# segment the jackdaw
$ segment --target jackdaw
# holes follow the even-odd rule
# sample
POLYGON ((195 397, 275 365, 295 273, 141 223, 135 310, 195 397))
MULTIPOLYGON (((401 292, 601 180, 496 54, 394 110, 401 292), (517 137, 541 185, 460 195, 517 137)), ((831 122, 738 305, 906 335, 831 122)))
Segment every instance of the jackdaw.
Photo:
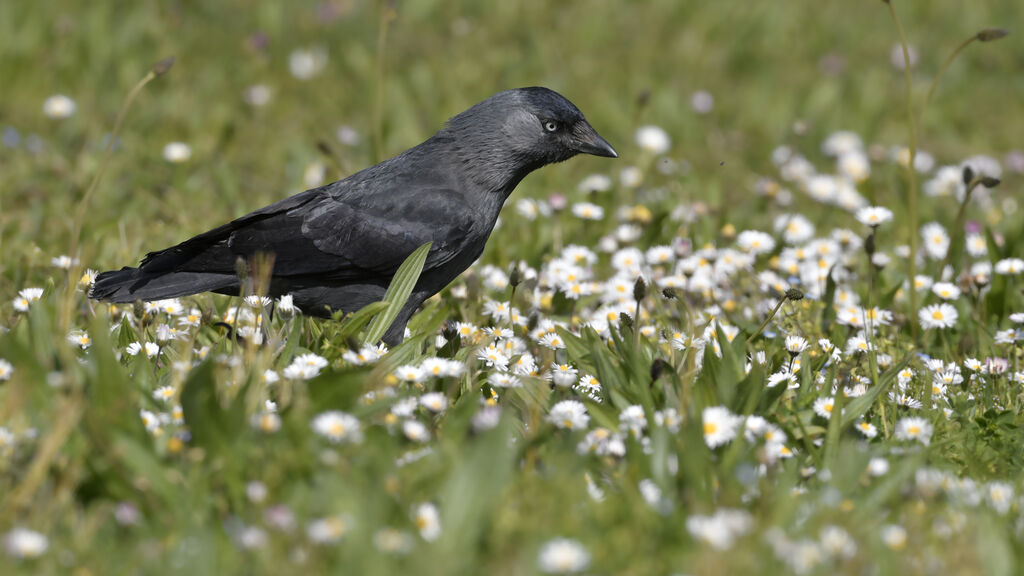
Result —
POLYGON ((506 199, 527 174, 545 165, 566 160, 580 153, 615 158, 618 153, 596 132, 570 100, 547 88, 532 87, 502 91, 450 119, 443 128, 424 142, 392 158, 336 182, 302 192, 163 250, 146 254, 139 267, 99 273, 90 293, 91 298, 119 303, 165 299, 205 292, 239 295, 243 283, 237 272, 239 259, 248 261, 260 253, 274 256, 267 296, 292 295, 294 304, 306 314, 327 317, 334 311, 352 312, 382 298, 398 267, 417 247, 432 241, 422 272, 411 296, 383 338, 390 345, 401 341, 410 316, 428 298, 441 290, 479 258, 506 199))

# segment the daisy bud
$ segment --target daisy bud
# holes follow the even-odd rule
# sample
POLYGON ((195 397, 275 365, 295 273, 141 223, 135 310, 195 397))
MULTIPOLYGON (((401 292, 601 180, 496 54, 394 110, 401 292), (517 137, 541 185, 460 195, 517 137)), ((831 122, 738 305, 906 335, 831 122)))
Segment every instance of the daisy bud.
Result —
POLYGON ((535 310, 528 316, 527 321, 527 330, 532 331, 537 328, 538 325, 541 318, 540 314, 535 310))
POLYGON ((658 380, 663 374, 668 366, 668 364, 665 360, 661 358, 655 359, 650 368, 650 374, 652 381, 652 383, 658 380))
POLYGON ((158 77, 164 75, 170 70, 173 65, 176 57, 172 56, 161 60, 152 66, 151 71, 154 75, 154 77, 158 77))
POLYGON ((987 28, 977 33, 976 37, 979 41, 986 42, 997 40, 1006 36, 1010 33, 1008 30, 1000 28, 987 28))
POLYGON ((647 288, 646 284, 642 276, 638 276, 634 284, 633 293, 634 299, 639 302, 646 296, 647 288))
POLYGON ((864 249, 870 259, 874 254, 876 249, 875 242, 875 236, 874 232, 875 228, 872 228, 872 232, 865 239, 864 245, 864 249))
POLYGON ((663 289, 662 293, 665 298, 669 300, 673 300, 677 299, 677 291, 673 288, 670 287, 663 289))
POLYGON ((633 318, 627 314, 621 313, 619 316, 620 330, 631 330, 633 326, 633 318))
POLYGON ((973 169, 969 166, 964 166, 962 174, 962 180, 965 186, 970 184, 974 177, 974 173, 973 169))
POLYGON ((521 272, 518 263, 513 263, 509 273, 509 284, 512 288, 516 288, 521 282, 521 272))
POLYGON ((791 288, 786 291, 785 295, 786 299, 793 301, 798 301, 804 299, 804 293, 800 290, 796 288, 791 288))

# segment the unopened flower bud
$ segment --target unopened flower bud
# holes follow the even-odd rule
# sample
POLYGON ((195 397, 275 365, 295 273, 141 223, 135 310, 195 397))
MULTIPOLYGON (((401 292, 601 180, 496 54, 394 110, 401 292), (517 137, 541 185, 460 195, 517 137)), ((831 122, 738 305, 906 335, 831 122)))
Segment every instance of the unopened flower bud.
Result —
POLYGON ((521 272, 518 263, 513 263, 509 275, 509 283, 512 288, 516 288, 521 282, 521 272))
POLYGON ((668 366, 667 362, 661 358, 656 358, 653 362, 650 368, 650 374, 652 382, 657 381, 663 374, 668 366))
POLYGON ((172 57, 165 58, 154 64, 151 70, 155 77, 161 76, 167 73, 172 67, 175 62, 175 56, 170 56, 172 57))
POLYGON ((804 299, 804 293, 800 290, 796 288, 789 288, 785 294, 786 299, 793 301, 798 301, 804 299))
POLYGON ((1001 28, 989 28, 979 31, 976 36, 979 41, 986 42, 994 41, 1009 35, 1009 31, 1001 28))
POLYGON ((970 184, 974 177, 974 173, 973 169, 969 166, 964 166, 962 173, 962 180, 965 186, 970 184))
POLYGON ((642 276, 638 276, 634 284, 633 293, 634 299, 639 302, 639 301, 643 300, 646 295, 647 291, 647 287, 645 282, 642 276))

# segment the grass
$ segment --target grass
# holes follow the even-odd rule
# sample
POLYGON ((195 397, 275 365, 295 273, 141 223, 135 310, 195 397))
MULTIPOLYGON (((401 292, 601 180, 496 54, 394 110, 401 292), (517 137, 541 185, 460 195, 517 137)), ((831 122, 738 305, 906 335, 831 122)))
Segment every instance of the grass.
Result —
POLYGON ((921 172, 917 222, 940 222, 951 238, 947 254, 922 257, 917 272, 939 282, 947 260, 963 293, 947 302, 959 315, 951 328, 910 332, 918 309, 943 301, 935 291, 921 290, 911 305, 902 247, 918 236, 910 220, 906 172, 888 153, 908 144, 907 87, 918 143, 942 167, 981 154, 1001 159, 1019 145, 1024 116, 1010 104, 1024 96, 1019 30, 997 43, 976 43, 947 63, 958 42, 987 27, 1013 25, 1018 10, 1012 1, 894 3, 918 62, 906 77, 889 62, 898 37, 886 5, 665 2, 640 3, 225 3, 217 5, 0 4, 0 127, 0 174, 0 356, 13 370, 0 386, 0 565, 4 573, 258 573, 306 571, 529 574, 584 563, 571 544, 557 558, 548 545, 566 537, 586 551, 589 573, 1018 573, 1024 567, 1021 354, 1011 314, 1024 311, 1018 274, 979 274, 975 264, 1021 257, 1020 173, 1007 156, 998 187, 973 189, 967 200, 926 194, 938 169, 921 172), (342 177, 425 139, 448 117, 502 88, 547 85, 572 99, 621 154, 619 161, 582 157, 528 176, 509 202, 480 262, 412 318, 410 339, 375 358, 385 304, 338 321, 323 322, 205 294, 157 310, 90 303, 79 284, 80 268, 111 269, 314 184, 342 177), (813 200, 811 179, 773 160, 773 150, 786 145, 823 175, 838 170, 820 143, 841 129, 860 135, 871 173, 855 185, 864 203, 892 209, 894 220, 871 230, 850 209, 813 200), (597 255, 578 272, 601 283, 599 293, 571 300, 562 269, 573 244, 597 255), (814 240, 783 237, 798 215, 814 226, 814 239, 848 229, 819 272, 814 240), (603 220, 582 220, 567 209, 528 219, 520 200, 558 201, 603 207, 603 220), (462 367, 451 376, 400 383, 401 369, 440 358, 462 367), (106 157, 110 133, 131 89, 168 55, 175 67, 141 87, 106 157), (551 385, 552 364, 567 364, 601 383, 591 391, 551 385), (296 50, 326 52, 324 69, 305 81, 288 71, 296 50), (519 367, 521 388, 498 387, 509 374, 479 358, 492 343, 519 367), (641 125, 659 125, 673 142, 667 153, 646 149, 633 140, 641 125), (560 401, 581 401, 589 420, 571 425, 548 417, 560 401), (71 96, 77 109, 65 119, 46 117, 42 102, 57 93, 71 96), (610 176, 611 189, 591 194, 577 187, 591 173, 610 176), (191 148, 187 162, 167 162, 163 147, 179 140, 191 148), (689 104, 697 89, 714 95, 712 112, 698 115, 689 104), (254 84, 270 87, 269 104, 250 106, 243 95, 254 84), (889 262, 873 268, 862 244, 868 236, 889 262), (358 419, 358 428, 324 426, 338 410, 358 419), (36 556, 21 527, 45 537, 46 550, 36 556), (44 290, 23 312, 18 292, 33 286, 44 290), (790 355, 785 336, 805 337, 808 349, 790 355), (643 183, 624 185, 618 172, 635 166, 643 183), (520 344, 483 333, 484 327, 511 330, 520 344), (487 312, 510 300, 519 320, 487 312), (81 260, 68 271, 50 261, 67 253, 81 260), (846 349, 869 322, 863 353, 846 349), (672 248, 663 263, 642 253, 659 246, 672 248), (622 251, 616 258, 600 249, 615 235, 622 251), (984 256, 963 251, 971 240, 985 244, 984 256), (843 353, 833 360, 821 339, 829 338, 843 353), (455 321, 480 329, 460 337, 455 321), (515 287, 506 272, 522 262, 515 287), (664 291, 677 271, 683 285, 664 291), (360 135, 338 139, 340 125, 360 135), (226 323, 249 340, 229 338, 226 323))

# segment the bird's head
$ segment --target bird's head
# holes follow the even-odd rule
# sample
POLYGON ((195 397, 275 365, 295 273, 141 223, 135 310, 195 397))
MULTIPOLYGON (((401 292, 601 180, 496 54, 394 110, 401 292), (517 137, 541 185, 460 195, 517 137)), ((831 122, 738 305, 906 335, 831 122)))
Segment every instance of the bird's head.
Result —
POLYGON ((564 161, 580 153, 615 158, 617 154, 613 147, 595 131, 576 106, 558 93, 544 87, 528 87, 500 92, 450 120, 447 127, 462 144, 487 157, 489 162, 515 162, 528 172, 547 164, 564 161))

